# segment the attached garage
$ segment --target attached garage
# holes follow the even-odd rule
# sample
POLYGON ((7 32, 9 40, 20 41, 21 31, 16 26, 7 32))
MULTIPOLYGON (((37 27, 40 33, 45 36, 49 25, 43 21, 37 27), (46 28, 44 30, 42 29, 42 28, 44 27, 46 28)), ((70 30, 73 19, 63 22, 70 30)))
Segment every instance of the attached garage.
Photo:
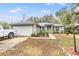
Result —
POLYGON ((31 35, 33 31, 33 27, 34 23, 15 23, 17 24, 12 24, 12 28, 16 31, 16 35, 26 36, 30 36, 31 35))
POLYGON ((64 26, 63 26, 59 24, 45 23, 41 23, 27 22, 19 22, 21 23, 17 23, 11 24, 14 31, 15 30, 16 31, 16 35, 26 36, 30 36, 33 32, 38 32, 42 29, 40 29, 41 27, 46 29, 50 32, 49 33, 51 32, 52 34, 53 32, 60 33, 64 33, 64 26), (45 26, 44 27, 44 25, 45 25, 45 26), (39 29, 39 27, 40 27, 40 28, 39 29))

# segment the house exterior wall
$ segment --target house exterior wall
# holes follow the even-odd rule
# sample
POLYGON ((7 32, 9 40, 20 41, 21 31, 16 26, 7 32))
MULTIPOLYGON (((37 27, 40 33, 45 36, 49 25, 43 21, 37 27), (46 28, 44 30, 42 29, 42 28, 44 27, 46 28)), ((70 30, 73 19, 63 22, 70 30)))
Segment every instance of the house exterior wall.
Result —
POLYGON ((53 29, 54 33, 64 33, 64 27, 62 26, 54 26, 54 31, 53 29))
POLYGON ((36 25, 33 25, 32 29, 34 33, 35 32, 36 32, 37 29, 35 28, 37 28, 36 25))
POLYGON ((53 33, 53 25, 48 25, 50 26, 46 25, 44 26, 37 26, 36 28, 37 32, 44 31, 45 30, 49 32, 49 33, 53 33))
POLYGON ((30 36, 33 31, 33 26, 13 26, 13 28, 16 32, 16 35, 26 36, 30 36))
POLYGON ((37 26, 36 29, 37 32, 40 32, 41 30, 41 28, 37 26))
POLYGON ((62 26, 50 24, 46 24, 45 26, 39 26, 36 24, 32 24, 34 25, 27 24, 29 25, 13 25, 12 28, 16 31, 16 35, 27 36, 32 36, 30 35, 34 32, 39 32, 45 29, 46 30, 50 33, 58 33, 56 32, 60 33, 64 33, 64 27, 62 26), (57 28, 58 28, 58 29, 57 30, 57 28))

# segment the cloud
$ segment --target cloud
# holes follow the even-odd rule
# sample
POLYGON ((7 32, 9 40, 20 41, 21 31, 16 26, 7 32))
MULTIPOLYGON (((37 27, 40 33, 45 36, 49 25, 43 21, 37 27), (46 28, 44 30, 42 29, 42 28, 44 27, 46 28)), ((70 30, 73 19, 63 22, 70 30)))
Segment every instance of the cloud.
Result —
POLYGON ((58 5, 65 6, 66 6, 67 3, 58 3, 58 5))
POLYGON ((64 6, 68 3, 45 3, 45 5, 50 6, 56 4, 62 6, 64 6))
POLYGON ((17 13, 22 11, 22 9, 20 8, 15 8, 17 9, 12 9, 7 12, 11 13, 17 13))
POLYGON ((45 3, 45 5, 49 6, 53 4, 54 3, 45 3))
POLYGON ((40 11, 44 14, 50 14, 50 10, 42 10, 40 11))

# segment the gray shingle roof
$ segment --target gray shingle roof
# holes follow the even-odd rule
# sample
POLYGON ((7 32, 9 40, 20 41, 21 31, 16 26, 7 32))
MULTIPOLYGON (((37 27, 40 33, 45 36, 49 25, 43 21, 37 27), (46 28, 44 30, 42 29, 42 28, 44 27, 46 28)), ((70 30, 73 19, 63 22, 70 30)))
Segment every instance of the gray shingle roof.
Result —
POLYGON ((34 25, 43 26, 48 25, 59 26, 64 26, 60 24, 46 23, 40 23, 28 22, 16 22, 18 23, 13 23, 9 25, 16 26, 21 26, 32 25, 30 26, 34 25))
POLYGON ((19 22, 17 23, 13 23, 10 25, 15 26, 23 26, 30 25, 34 25, 36 23, 32 22, 19 22))

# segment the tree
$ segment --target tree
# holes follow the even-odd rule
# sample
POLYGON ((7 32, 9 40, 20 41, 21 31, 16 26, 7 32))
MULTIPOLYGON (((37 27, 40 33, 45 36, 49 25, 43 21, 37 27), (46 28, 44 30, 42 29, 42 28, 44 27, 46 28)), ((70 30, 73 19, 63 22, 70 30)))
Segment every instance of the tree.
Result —
POLYGON ((77 6, 79 6, 79 4, 73 4, 72 7, 73 5, 72 10, 72 20, 71 24, 73 25, 71 25, 73 28, 73 33, 74 45, 74 51, 77 52, 76 43, 75 32, 76 28, 75 30, 75 24, 76 22, 74 21, 78 20, 76 18, 78 17, 79 13, 79 7, 77 10, 77 6), (75 5, 75 6, 74 7, 74 5, 75 5))
POLYGON ((60 9, 60 10, 56 12, 56 16, 59 18, 58 22, 63 25, 66 33, 69 33, 70 32, 70 28, 66 28, 66 26, 70 25, 71 23, 72 14, 71 13, 68 9, 67 11, 67 8, 64 8, 60 9))
MULTIPOLYGON (((79 5, 79 4, 77 4, 73 3, 71 9, 70 13, 71 11, 70 15, 71 15, 70 19, 71 19, 69 26, 68 24, 66 28, 72 30, 70 29, 74 29, 75 25, 75 24, 79 22, 79 11, 78 13, 79 9, 78 10, 76 9, 79 5)), ((74 31, 70 32, 73 33, 73 32, 74 31)), ((77 31, 77 30, 76 29, 76 31, 77 31)))
POLYGON ((33 22, 38 23, 40 21, 39 17, 34 17, 34 18, 33 22))
MULTIPOLYGON (((72 6, 71 10, 72 12, 72 18, 71 25, 68 27, 71 27, 73 30, 75 26, 75 24, 79 23, 79 3, 73 3, 72 6)), ((79 30, 78 32, 79 29, 74 29, 76 30, 76 33, 79 33, 79 30)))
POLYGON ((4 22, 0 22, 0 25, 3 26, 4 29, 9 29, 10 25, 8 23, 4 22))
POLYGON ((71 5, 71 10, 73 10, 77 7, 79 6, 79 3, 74 3, 72 4, 71 5))
POLYGON ((40 22, 40 18, 38 17, 34 17, 32 16, 28 18, 27 21, 33 22, 37 23, 40 22))
POLYGON ((56 23, 56 20, 52 14, 48 15, 45 15, 40 18, 41 22, 45 22, 52 23, 56 23))
POLYGON ((27 21, 29 21, 33 22, 33 17, 32 16, 28 18, 27 21))
POLYGON ((73 3, 72 6, 71 10, 73 14, 75 19, 74 20, 75 22, 79 22, 79 3, 73 3))
POLYGON ((27 20, 29 21, 38 23, 39 22, 45 22, 52 23, 56 23, 57 22, 53 15, 51 14, 49 15, 45 15, 41 17, 29 17, 27 20))

